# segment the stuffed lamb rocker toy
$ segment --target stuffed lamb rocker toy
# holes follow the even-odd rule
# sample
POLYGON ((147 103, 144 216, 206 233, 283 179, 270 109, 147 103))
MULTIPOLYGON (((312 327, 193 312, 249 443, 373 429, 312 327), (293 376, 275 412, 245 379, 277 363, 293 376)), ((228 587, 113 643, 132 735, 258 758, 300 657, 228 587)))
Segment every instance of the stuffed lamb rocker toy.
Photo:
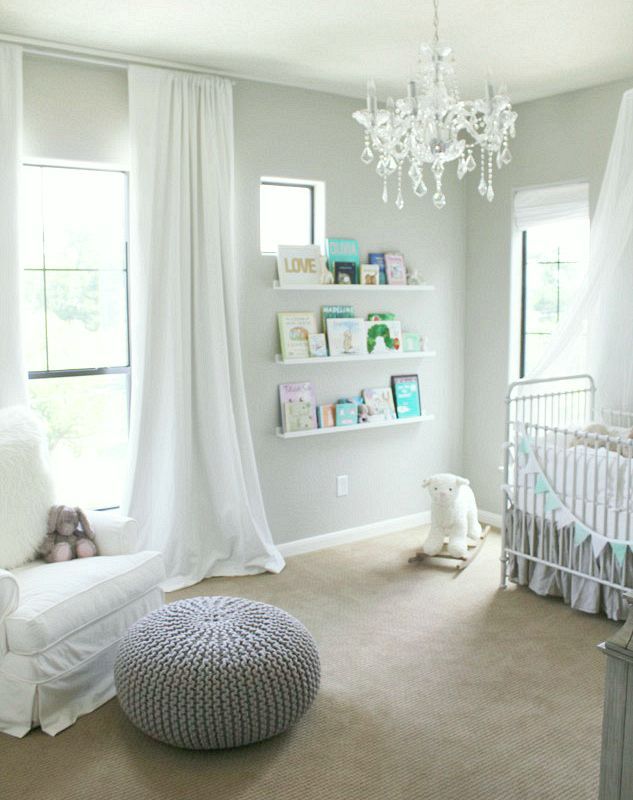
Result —
POLYGON ((451 557, 463 559, 467 557, 468 539, 479 541, 482 535, 482 530, 479 523, 475 497, 467 479, 450 473, 441 473, 431 476, 423 481, 422 486, 428 489, 431 499, 431 530, 423 545, 422 552, 429 556, 436 556, 442 549, 445 537, 448 537, 447 552, 451 557))

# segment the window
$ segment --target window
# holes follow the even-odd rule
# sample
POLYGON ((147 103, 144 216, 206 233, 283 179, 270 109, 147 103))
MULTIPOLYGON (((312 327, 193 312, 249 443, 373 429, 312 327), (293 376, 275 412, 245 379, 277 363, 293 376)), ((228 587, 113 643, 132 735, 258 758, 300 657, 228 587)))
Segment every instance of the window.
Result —
POLYGON ((531 371, 539 361, 552 334, 562 317, 572 304, 586 275, 589 250, 589 216, 585 215, 577 218, 532 225, 522 231, 522 275, 520 376, 523 377, 531 371))
POLYGON ((307 245, 317 243, 320 238, 323 186, 320 182, 306 182, 268 178, 262 178, 260 184, 260 249, 262 254, 276 254, 278 245, 307 245))
POLYGON ((127 175, 120 171, 29 165, 23 166, 22 252, 25 344, 32 404, 48 422, 51 459, 59 502, 93 508, 115 507, 120 503, 124 474, 128 429, 130 359, 128 337, 127 249, 127 175))

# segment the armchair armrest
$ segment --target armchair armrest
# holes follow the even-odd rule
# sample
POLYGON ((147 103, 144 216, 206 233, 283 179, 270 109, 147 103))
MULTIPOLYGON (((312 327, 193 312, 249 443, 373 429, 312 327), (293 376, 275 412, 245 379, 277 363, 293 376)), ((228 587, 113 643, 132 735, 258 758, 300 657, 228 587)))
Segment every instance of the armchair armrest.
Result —
POLYGON ((101 511, 90 511, 86 513, 94 533, 99 555, 107 556, 122 555, 138 552, 140 548, 139 528, 137 521, 131 518, 122 516, 115 512, 101 511))
POLYGON ((7 647, 4 621, 11 613, 17 609, 19 602, 19 588, 16 580, 12 573, 0 568, 0 657, 4 656, 7 651, 7 647))

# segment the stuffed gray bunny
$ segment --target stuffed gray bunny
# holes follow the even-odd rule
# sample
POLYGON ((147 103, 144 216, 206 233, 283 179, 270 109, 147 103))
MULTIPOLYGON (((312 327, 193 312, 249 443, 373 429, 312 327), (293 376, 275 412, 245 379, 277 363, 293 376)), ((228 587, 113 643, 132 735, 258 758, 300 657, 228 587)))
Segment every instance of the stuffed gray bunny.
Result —
POLYGON ((61 505, 51 506, 48 517, 48 528, 47 535, 40 549, 40 554, 48 564, 65 561, 75 558, 83 558, 97 555, 97 550, 94 540, 94 534, 84 512, 80 508, 61 505))

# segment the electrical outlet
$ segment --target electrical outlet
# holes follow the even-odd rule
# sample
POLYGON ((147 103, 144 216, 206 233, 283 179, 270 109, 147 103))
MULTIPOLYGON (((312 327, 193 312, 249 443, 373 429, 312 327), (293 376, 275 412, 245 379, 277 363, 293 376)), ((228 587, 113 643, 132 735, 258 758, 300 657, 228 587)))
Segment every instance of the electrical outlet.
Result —
POLYGON ((348 475, 340 475, 336 477, 336 491, 337 497, 347 496, 349 491, 349 484, 348 475))

